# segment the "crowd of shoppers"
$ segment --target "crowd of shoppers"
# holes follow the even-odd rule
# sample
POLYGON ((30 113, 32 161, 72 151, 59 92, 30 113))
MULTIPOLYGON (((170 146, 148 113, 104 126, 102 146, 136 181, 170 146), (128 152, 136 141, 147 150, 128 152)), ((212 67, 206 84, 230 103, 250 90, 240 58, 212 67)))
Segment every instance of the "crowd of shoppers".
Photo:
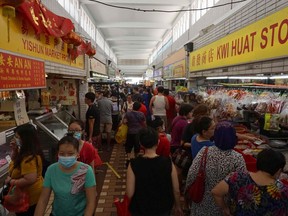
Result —
MULTIPOLYGON (((125 146, 127 174, 126 185, 126 193, 130 201, 129 209, 132 216, 168 216, 172 214, 176 216, 189 215, 266 215, 288 215, 288 187, 278 179, 286 163, 285 158, 281 153, 271 150, 264 150, 257 156, 257 173, 252 173, 247 171, 245 162, 242 155, 233 150, 241 134, 237 134, 231 122, 225 121, 218 121, 210 116, 210 109, 195 96, 192 103, 179 103, 169 94, 169 90, 159 86, 154 90, 137 86, 132 89, 123 88, 119 93, 113 88, 104 91, 88 92, 85 96, 85 103, 88 104, 85 122, 78 119, 71 121, 68 127, 67 135, 60 140, 57 147, 58 152, 57 161, 49 166, 43 179, 43 156, 34 126, 29 124, 18 126, 15 131, 15 138, 11 140, 12 158, 6 183, 23 188, 29 195, 29 209, 24 212, 15 212, 19 216, 43 215, 52 192, 54 196, 51 216, 66 215, 93 215, 95 211, 96 199, 96 191, 95 168, 103 163, 97 152, 103 148, 102 142, 103 134, 106 133, 106 150, 110 151, 112 146, 113 104, 109 96, 120 97, 120 124, 126 124, 128 128, 125 146), (196 178, 204 153, 207 149, 205 172, 205 183, 203 199, 199 204, 188 199, 187 192, 196 178), (180 149, 185 150, 185 155, 189 155, 191 159, 185 166, 181 166, 171 157, 180 149), (185 204, 181 206, 180 195, 185 196, 185 204)), ((180 157, 176 160, 188 160, 180 157)))

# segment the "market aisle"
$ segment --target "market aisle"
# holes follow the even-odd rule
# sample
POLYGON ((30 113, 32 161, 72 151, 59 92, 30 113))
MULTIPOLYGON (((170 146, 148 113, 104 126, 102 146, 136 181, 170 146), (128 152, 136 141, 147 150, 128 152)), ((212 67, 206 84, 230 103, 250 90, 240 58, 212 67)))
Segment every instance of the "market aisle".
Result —
POLYGON ((99 216, 117 216, 116 212, 116 208, 113 203, 115 197, 121 197, 125 194, 126 182, 126 173, 125 160, 126 162, 125 153, 125 149, 123 145, 115 144, 113 149, 109 163, 119 175, 120 178, 117 177, 113 171, 109 168, 107 170, 102 188, 102 190, 99 196, 98 204, 96 210, 96 215, 99 216))

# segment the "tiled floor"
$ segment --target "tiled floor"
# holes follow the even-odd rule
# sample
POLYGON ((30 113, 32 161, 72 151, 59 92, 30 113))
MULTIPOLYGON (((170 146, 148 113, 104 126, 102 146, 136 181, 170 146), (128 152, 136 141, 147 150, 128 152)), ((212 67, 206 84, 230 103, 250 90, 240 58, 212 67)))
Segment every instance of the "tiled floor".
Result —
POLYGON ((116 216, 116 209, 113 203, 114 199, 118 197, 122 198, 125 193, 126 183, 126 173, 125 160, 126 162, 125 154, 125 150, 123 145, 115 144, 111 155, 110 161, 109 163, 117 174, 116 174, 114 173, 112 169, 108 168, 100 195, 98 203, 96 210, 96 215, 99 216, 116 216), (117 175, 118 174, 119 174, 118 178, 117 175))

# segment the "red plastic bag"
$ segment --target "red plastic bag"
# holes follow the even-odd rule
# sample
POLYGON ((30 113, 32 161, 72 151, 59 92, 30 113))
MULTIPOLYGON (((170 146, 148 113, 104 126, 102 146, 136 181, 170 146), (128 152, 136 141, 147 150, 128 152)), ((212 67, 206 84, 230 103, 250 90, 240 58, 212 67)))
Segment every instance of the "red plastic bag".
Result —
POLYGON ((256 163, 257 162, 256 157, 255 159, 252 155, 244 154, 241 150, 237 149, 233 149, 242 155, 244 159, 246 166, 247 170, 250 172, 257 172, 257 168, 256 163))
POLYGON ((189 196, 190 200, 194 202, 195 203, 199 203, 203 200, 205 189, 205 181, 206 165, 206 161, 207 157, 208 147, 206 147, 206 148, 203 155, 201 159, 199 170, 197 174, 196 178, 189 188, 188 191, 189 196))
POLYGON ((28 193, 25 192, 18 187, 14 186, 10 186, 10 188, 8 193, 5 197, 4 195, 4 201, 3 205, 8 211, 13 212, 19 213, 27 211, 29 207, 29 198, 28 193))
POLYGON ((131 216, 131 213, 129 211, 129 207, 130 201, 127 195, 126 194, 122 200, 121 200, 118 198, 117 197, 114 201, 114 203, 117 209, 117 215, 120 216, 131 216))

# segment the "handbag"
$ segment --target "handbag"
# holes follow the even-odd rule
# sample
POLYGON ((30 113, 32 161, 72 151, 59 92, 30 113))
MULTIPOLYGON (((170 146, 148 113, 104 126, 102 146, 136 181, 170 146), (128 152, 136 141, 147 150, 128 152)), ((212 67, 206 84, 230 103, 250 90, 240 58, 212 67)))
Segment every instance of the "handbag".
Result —
POLYGON ((188 190, 188 195, 191 201, 196 202, 194 203, 199 203, 203 200, 205 189, 205 176, 206 162, 208 150, 208 147, 206 147, 202 157, 201 160, 200 165, 197 176, 196 177, 194 181, 191 185, 188 190))
POLYGON ((178 167, 182 169, 186 169, 190 167, 192 163, 192 155, 190 151, 182 147, 177 148, 179 149, 174 150, 176 151, 172 154, 172 160, 174 164, 178 167))
POLYGON ((129 211, 129 207, 130 201, 127 195, 126 194, 122 200, 121 200, 118 198, 117 197, 114 201, 114 205, 116 206, 117 212, 117 216, 131 216, 131 213, 129 211))
POLYGON ((29 198, 28 194, 18 187, 14 186, 10 186, 8 194, 4 196, 4 200, 3 205, 9 212, 14 212, 19 213, 27 211, 29 207, 29 198))

